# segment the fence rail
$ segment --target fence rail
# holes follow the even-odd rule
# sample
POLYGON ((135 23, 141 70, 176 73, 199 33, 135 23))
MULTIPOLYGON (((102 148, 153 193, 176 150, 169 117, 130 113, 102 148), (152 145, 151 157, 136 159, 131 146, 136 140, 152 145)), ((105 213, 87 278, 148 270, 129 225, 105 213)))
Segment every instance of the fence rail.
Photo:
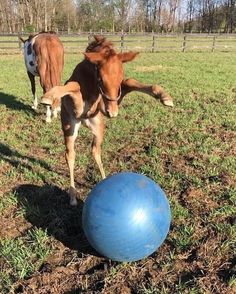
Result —
MULTIPOLYGON (((134 50, 144 52, 158 52, 162 51, 167 52, 167 51, 186 52, 192 51, 207 52, 223 51, 226 52, 236 52, 236 34, 178 34, 180 35, 168 34, 138 33, 134 34, 116 33, 117 34, 105 33, 101 33, 112 41, 117 49, 121 51, 134 50)), ((66 53, 74 53, 83 52, 94 34, 99 34, 97 33, 85 33, 71 34, 59 34, 60 37, 64 45, 66 53)), ((18 54, 22 53, 22 42, 19 41, 18 35, 8 34, 0 34, 0 54, 18 54)), ((26 38, 28 35, 21 34, 21 37, 26 38)))

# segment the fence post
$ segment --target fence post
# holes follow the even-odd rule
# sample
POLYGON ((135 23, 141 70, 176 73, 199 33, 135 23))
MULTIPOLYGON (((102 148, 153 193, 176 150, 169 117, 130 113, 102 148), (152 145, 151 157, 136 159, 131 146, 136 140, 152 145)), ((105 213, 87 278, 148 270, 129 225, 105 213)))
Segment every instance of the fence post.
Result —
POLYGON ((121 38, 121 52, 123 52, 124 46, 124 34, 122 29, 121 38))
POLYGON ((88 36, 88 44, 90 44, 92 35, 92 30, 90 29, 88 36))
POLYGON ((183 43, 182 52, 185 52, 186 48, 186 38, 187 40, 186 35, 184 35, 183 43))
POLYGON ((152 39, 152 47, 151 52, 154 53, 155 51, 155 36, 153 32, 152 39))
POLYGON ((215 34, 213 37, 212 50, 210 51, 214 52, 215 50, 215 46, 216 38, 215 34))
POLYGON ((20 39, 20 35, 18 33, 18 42, 19 50, 23 49, 22 48, 22 41, 20 39))

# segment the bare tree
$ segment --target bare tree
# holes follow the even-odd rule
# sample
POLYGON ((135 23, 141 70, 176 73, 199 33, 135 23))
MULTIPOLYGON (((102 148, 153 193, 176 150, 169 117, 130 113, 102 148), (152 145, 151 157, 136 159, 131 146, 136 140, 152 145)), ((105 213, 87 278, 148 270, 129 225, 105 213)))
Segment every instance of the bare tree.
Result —
POLYGON ((226 14, 226 19, 225 32, 232 33, 234 29, 235 25, 235 0, 227 0, 226 2, 225 0, 226 14))
POLYGON ((62 31, 81 30, 90 30, 97 31, 102 29, 111 31, 118 30, 130 31, 134 29, 137 31, 178 31, 184 26, 186 32, 196 31, 199 32, 212 32, 222 30, 225 32, 231 33, 235 31, 236 21, 236 0, 130 0, 29 0, 0 0, 0 31, 12 33, 22 31, 58 30, 62 31))
POLYGON ((129 14, 130 16, 131 6, 131 0, 116 0, 114 1, 113 1, 115 9, 115 12, 117 16, 117 27, 122 30, 125 30, 127 25, 129 14))

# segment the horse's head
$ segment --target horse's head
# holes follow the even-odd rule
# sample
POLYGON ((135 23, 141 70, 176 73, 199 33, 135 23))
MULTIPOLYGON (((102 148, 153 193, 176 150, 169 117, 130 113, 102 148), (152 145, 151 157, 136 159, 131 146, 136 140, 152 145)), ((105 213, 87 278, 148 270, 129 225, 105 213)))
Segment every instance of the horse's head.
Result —
POLYGON ((27 39, 23 39, 23 38, 19 36, 20 41, 24 44, 24 47, 26 47, 29 43, 36 35, 34 34, 30 34, 27 39))
POLYGON ((103 114, 109 117, 116 117, 118 114, 118 108, 119 100, 122 96, 121 89, 121 84, 124 78, 124 74, 123 63, 130 61, 134 59, 138 53, 136 52, 117 53, 112 49, 99 52, 88 52, 84 53, 85 57, 92 63, 96 65, 96 71, 98 83, 98 87, 102 98, 100 103, 103 114))

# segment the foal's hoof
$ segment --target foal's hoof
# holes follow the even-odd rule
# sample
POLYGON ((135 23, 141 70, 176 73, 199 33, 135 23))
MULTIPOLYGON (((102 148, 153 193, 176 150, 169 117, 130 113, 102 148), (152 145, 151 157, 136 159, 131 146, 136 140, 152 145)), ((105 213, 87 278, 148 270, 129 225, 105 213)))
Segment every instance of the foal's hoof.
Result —
POLYGON ((75 188, 71 187, 69 188, 70 204, 72 206, 77 206, 78 202, 77 201, 78 193, 75 188))
POLYGON ((35 110, 37 110, 37 105, 32 105, 31 108, 35 110))
POLYGON ((51 123, 51 121, 52 121, 50 117, 46 117, 45 120, 46 123, 51 123))
POLYGON ((78 203, 76 198, 72 198, 74 199, 70 199, 70 205, 73 206, 77 206, 78 203))
POLYGON ((166 106, 173 107, 174 105, 173 100, 170 98, 166 99, 162 99, 161 102, 166 106))

